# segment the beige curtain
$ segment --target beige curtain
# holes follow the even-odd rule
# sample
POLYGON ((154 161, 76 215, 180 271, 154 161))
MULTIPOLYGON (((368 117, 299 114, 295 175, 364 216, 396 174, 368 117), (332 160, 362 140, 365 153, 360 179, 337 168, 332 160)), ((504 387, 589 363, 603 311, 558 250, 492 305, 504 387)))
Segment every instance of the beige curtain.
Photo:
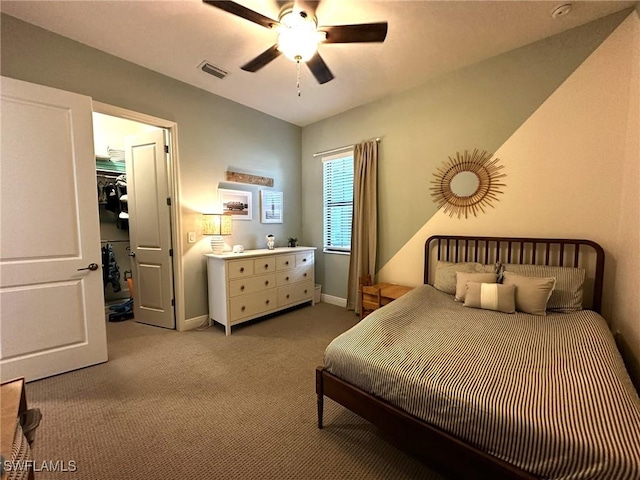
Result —
POLYGON ((347 303, 347 308, 360 313, 360 299, 358 293, 359 277, 370 274, 373 281, 376 270, 377 242, 377 173, 378 143, 375 139, 355 145, 354 152, 354 199, 349 273, 347 303))

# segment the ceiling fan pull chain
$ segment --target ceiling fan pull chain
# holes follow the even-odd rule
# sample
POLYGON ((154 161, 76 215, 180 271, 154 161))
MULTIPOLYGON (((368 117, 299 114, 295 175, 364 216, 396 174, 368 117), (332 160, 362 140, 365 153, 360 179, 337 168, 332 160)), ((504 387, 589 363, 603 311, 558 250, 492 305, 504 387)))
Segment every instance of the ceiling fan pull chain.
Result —
POLYGON ((296 84, 297 90, 297 96, 299 97, 301 96, 300 85, 300 60, 298 57, 296 62, 297 76, 297 80, 296 84))

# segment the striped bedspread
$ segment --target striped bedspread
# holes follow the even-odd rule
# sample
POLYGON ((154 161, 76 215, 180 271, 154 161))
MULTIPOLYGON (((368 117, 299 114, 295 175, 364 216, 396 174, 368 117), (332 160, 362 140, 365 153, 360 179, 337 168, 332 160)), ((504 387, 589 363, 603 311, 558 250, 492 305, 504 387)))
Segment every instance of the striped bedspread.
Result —
POLYGON ((325 367, 331 373, 482 450, 543 478, 558 479, 640 479, 640 403, 604 319, 594 312, 585 310, 571 313, 551 313, 544 317, 517 313, 512 315, 464 307, 450 296, 427 286, 420 286, 408 294, 369 315, 360 323, 334 340, 325 351, 325 367))

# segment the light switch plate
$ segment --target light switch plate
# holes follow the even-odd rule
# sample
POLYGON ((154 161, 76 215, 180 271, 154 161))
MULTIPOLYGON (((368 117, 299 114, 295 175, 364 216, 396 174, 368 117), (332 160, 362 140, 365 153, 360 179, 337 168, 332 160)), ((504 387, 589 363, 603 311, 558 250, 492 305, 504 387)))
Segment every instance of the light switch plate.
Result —
POLYGON ((196 243, 196 233, 194 232, 188 232, 187 237, 187 242, 191 244, 196 243))

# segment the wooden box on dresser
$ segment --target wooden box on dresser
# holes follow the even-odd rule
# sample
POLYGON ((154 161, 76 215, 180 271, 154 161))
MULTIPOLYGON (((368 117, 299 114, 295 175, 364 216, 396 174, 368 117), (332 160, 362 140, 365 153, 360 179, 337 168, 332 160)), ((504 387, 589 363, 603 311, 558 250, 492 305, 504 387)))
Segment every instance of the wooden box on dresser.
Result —
POLYGON ((209 318, 225 326, 225 335, 230 335, 232 326, 287 308, 314 300, 314 255, 315 247, 283 247, 272 250, 265 249, 249 250, 242 253, 206 254, 207 261, 209 318))

